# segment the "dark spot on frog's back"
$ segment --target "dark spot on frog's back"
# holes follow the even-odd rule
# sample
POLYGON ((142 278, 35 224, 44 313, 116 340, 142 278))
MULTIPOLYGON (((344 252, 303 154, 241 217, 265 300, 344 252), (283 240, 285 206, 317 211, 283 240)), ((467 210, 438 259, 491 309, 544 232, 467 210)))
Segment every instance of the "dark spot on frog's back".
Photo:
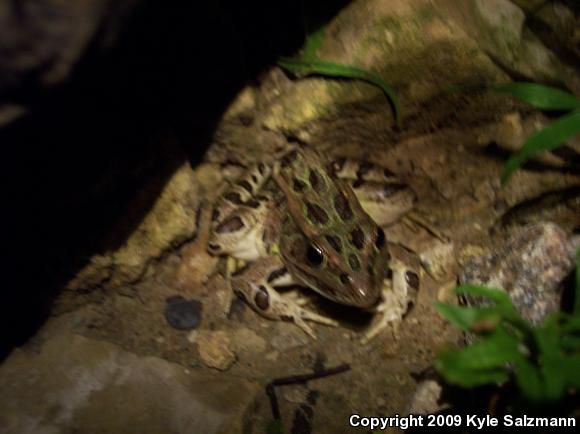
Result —
POLYGON ((357 227, 351 232, 351 241, 354 246, 358 249, 360 250, 364 247, 365 239, 364 233, 362 229, 357 227))
POLYGON ((352 283, 352 279, 351 278, 348 274, 344 273, 343 272, 340 276, 340 278, 341 282, 345 285, 352 283))
POLYGON ((261 175, 264 175, 266 171, 266 167, 264 163, 259 163, 258 166, 258 170, 261 175))
POLYGON ((242 228, 244 225, 240 217, 234 216, 227 219, 216 227, 216 233, 227 233, 236 231, 242 228))
POLYGON ((351 208, 347 198, 343 193, 340 193, 335 196, 334 203, 336 211, 343 221, 347 221, 353 219, 353 212, 351 208))
POLYGON ((190 330, 196 328, 201 321, 202 306, 200 302, 196 300, 187 300, 180 296, 167 298, 164 315, 170 326, 179 330, 190 330))
POLYGON ((310 221, 317 224, 321 225, 325 225, 329 219, 327 213, 318 205, 310 202, 306 202, 307 212, 307 216, 310 221))
POLYGON ((309 176, 309 180, 310 184, 315 192, 319 193, 323 191, 325 186, 323 178, 320 175, 315 169, 311 169, 310 172, 309 176))
POLYGON ((293 180, 292 187, 295 192, 299 192, 300 193, 304 191, 307 185, 303 182, 300 180, 296 178, 293 178, 293 180))
POLYGON ((293 150, 285 155, 282 159, 281 161, 281 165, 284 169, 290 165, 296 161, 298 154, 296 150, 293 150))
POLYGON ((342 249, 342 245, 340 240, 337 236, 333 235, 325 235, 325 238, 327 241, 332 247, 336 252, 341 253, 342 249))
POLYGON ((349 257, 349 264, 351 268, 353 271, 357 271, 360 270, 360 262, 358 258, 355 254, 350 254, 349 257))
POLYGON ((377 227, 377 232, 375 242, 376 248, 380 249, 385 245, 386 241, 385 233, 381 227, 377 227))

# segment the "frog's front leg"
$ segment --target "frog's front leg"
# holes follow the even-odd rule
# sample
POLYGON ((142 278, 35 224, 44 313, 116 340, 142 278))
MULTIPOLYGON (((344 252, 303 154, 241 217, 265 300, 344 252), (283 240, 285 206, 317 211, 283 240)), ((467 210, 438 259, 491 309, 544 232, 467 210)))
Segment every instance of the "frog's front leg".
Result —
POLYGON ((397 259, 393 259, 390 264, 390 268, 392 271, 392 279, 390 282, 386 279, 381 301, 377 307, 373 323, 365 333, 361 341, 363 344, 367 343, 390 324, 399 322, 409 309, 409 305, 413 303, 417 295, 420 283, 419 275, 408 265, 397 259))
POLYGON ((257 312, 268 319, 275 320, 293 321, 296 325, 313 338, 316 338, 311 328, 305 321, 312 321, 331 326, 339 325, 336 321, 302 308, 300 300, 282 296, 273 288, 277 286, 285 286, 293 283, 291 276, 278 256, 272 256, 261 259, 238 271, 231 276, 231 286, 234 292, 247 303, 257 312))

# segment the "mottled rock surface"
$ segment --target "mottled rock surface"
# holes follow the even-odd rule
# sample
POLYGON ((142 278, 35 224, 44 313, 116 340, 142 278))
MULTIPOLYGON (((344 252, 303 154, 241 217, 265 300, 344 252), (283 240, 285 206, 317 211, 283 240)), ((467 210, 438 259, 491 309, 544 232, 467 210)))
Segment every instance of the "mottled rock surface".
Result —
POLYGON ((140 357, 109 343, 88 339, 78 335, 65 333, 51 338, 28 349, 16 351, 0 369, 0 432, 19 434, 53 434, 65 432, 132 434, 137 432, 145 434, 192 433, 216 434, 237 432, 259 388, 255 383, 241 379, 214 378, 207 373, 200 373, 155 357, 140 357))
POLYGON ((548 223, 529 226, 519 229, 501 245, 494 247, 494 251, 470 256, 468 248, 463 259, 464 263, 459 276, 461 283, 485 285, 489 287, 504 289, 524 318, 534 324, 541 322, 548 314, 559 310, 561 302, 561 284, 564 279, 575 267, 575 251, 580 245, 580 237, 568 235, 556 225, 548 223))

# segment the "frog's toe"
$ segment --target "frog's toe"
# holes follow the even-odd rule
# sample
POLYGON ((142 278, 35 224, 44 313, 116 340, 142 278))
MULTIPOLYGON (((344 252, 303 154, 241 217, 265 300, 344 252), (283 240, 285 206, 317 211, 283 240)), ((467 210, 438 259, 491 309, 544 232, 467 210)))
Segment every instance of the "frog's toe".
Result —
POLYGON ((337 321, 327 317, 318 314, 305 309, 300 308, 300 316, 302 319, 310 321, 329 326, 335 327, 339 325, 337 321))
POLYGON ((381 315, 378 321, 374 324, 365 332, 363 336, 360 340, 361 344, 365 345, 369 342, 381 332, 385 329, 391 326, 396 327, 396 324, 393 323, 391 317, 387 315, 381 315))
POLYGON ((298 327, 312 338, 316 340, 316 336, 313 331, 311 327, 300 317, 296 316, 292 318, 293 321, 298 327))

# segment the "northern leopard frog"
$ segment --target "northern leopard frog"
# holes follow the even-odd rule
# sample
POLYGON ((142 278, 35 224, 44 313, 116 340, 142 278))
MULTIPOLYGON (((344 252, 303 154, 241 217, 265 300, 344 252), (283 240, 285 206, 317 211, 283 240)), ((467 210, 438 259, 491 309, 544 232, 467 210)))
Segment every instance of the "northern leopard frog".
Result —
POLYGON ((226 255, 249 263, 228 277, 234 292, 265 318, 292 321, 310 335, 314 335, 306 320, 336 326, 336 321, 305 309, 303 300, 281 295, 274 288, 294 284, 310 288, 329 299, 342 304, 380 313, 380 317, 366 334, 364 340, 370 339, 391 321, 400 318, 407 308, 408 285, 417 286, 417 274, 406 269, 391 258, 382 226, 395 221, 412 207, 415 196, 410 189, 395 180, 391 171, 371 164, 342 160, 326 163, 314 150, 303 147, 292 147, 277 156, 272 164, 259 163, 225 191, 214 210, 208 249, 213 255, 226 255))

